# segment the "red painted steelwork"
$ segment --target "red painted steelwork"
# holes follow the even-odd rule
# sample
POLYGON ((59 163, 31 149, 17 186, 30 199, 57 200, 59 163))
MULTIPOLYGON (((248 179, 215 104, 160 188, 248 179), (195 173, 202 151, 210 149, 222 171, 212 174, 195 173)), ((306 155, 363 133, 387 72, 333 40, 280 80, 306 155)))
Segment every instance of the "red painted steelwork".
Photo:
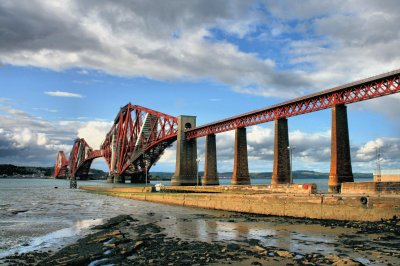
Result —
POLYGON ((70 177, 74 177, 87 178, 91 164, 93 160, 97 158, 102 157, 102 150, 93 150, 82 137, 80 140, 79 138, 75 140, 73 147, 71 151, 69 160, 68 161, 68 165, 70 177))
POLYGON ((121 109, 116 118, 113 126, 107 135, 105 140, 102 145, 100 150, 93 150, 84 139, 76 139, 70 154, 69 160, 66 160, 64 153, 60 151, 57 158, 55 166, 54 177, 60 177, 61 173, 65 175, 68 173, 71 178, 79 177, 84 178, 88 176, 89 170, 92 162, 95 158, 104 157, 112 174, 122 175, 126 173, 132 175, 144 173, 145 169, 149 170, 152 165, 157 162, 164 150, 176 140, 177 134, 177 118, 137 105, 133 105, 129 103, 121 109), (115 168, 111 167, 113 146, 118 148, 118 152, 114 152, 115 160, 115 168), (113 134, 115 139, 113 144, 113 134))
POLYGON ((162 113, 140 106, 129 103, 120 110, 119 114, 115 118, 113 126, 106 136, 106 138, 101 147, 103 154, 112 174, 133 176, 145 173, 145 169, 149 170, 151 166, 157 162, 164 150, 176 140, 177 134, 177 118, 166 114, 162 113))
POLYGON ((59 151, 57 157, 54 169, 53 177, 58 178, 67 177, 68 171, 68 161, 63 151, 59 151))
POLYGON ((280 118, 294 116, 329 108, 339 104, 349 104, 400 92, 400 69, 394 71, 337 87, 312 94, 268 107, 218 121, 194 128, 186 131, 186 139, 192 139, 212 134, 224 132, 244 127, 268 122, 280 118))

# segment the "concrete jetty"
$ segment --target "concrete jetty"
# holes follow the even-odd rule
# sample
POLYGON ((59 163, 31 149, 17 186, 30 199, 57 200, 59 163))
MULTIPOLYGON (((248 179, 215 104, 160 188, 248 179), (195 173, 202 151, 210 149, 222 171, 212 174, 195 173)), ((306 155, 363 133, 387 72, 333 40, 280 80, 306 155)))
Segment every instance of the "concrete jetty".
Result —
POLYGON ((222 210, 257 214, 296 217, 316 219, 324 219, 358 221, 378 221, 382 219, 389 219, 400 216, 400 195, 392 192, 383 190, 381 186, 376 186, 379 190, 373 190, 373 185, 358 183, 361 186, 370 188, 369 194, 362 194, 353 186, 357 183, 352 183, 352 188, 355 193, 349 193, 353 190, 348 187, 345 194, 317 194, 314 184, 293 185, 235 186, 166 186, 157 191, 155 187, 126 187, 122 188, 98 187, 91 187, 85 186, 80 188, 90 192, 120 197, 166 204, 170 204, 188 207, 197 207, 209 209, 222 210))

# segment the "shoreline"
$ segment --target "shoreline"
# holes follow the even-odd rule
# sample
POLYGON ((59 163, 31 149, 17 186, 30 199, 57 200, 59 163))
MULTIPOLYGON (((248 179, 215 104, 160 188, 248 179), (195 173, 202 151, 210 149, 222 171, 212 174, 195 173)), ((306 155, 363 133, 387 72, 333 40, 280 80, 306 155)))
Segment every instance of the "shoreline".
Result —
POLYGON ((400 216, 400 195, 384 195, 376 194, 364 195, 340 194, 336 195, 330 194, 318 194, 313 192, 314 186, 309 186, 305 189, 301 186, 293 185, 289 187, 285 186, 277 188, 276 193, 268 186, 246 186, 176 187, 170 186, 162 187, 160 192, 156 192, 154 187, 149 186, 139 187, 99 187, 81 186, 80 189, 91 193, 171 205, 228 211, 266 215, 307 218, 325 220, 364 221, 378 221, 382 219, 390 219, 400 216))
MULTIPOLYGON (((194 241, 184 240, 178 237, 170 237, 165 232, 166 228, 161 227, 155 223, 145 223, 128 215, 119 215, 102 224, 92 228, 92 233, 80 239, 75 243, 65 247, 55 252, 43 252, 39 251, 9 256, 0 261, 12 265, 104 265, 108 264, 123 265, 206 265, 210 264, 219 265, 231 264, 238 265, 364 265, 363 263, 352 258, 349 254, 333 255, 324 255, 317 251, 305 254, 291 251, 273 246, 267 246, 257 239, 248 239, 244 241, 194 241)), ((258 219, 252 215, 239 214, 246 219, 258 219)), ((326 224, 325 227, 342 226, 337 224, 326 224)), ((155 214, 148 213, 148 217, 155 214)))
MULTIPOLYGON (((34 252, 13 255, 0 259, 0 265, 60 265, 67 264, 100 265, 112 264, 119 265, 221 265, 229 264, 240 265, 334 265, 338 262, 348 265, 397 265, 400 260, 400 219, 396 219, 374 222, 355 222, 298 218, 213 210, 183 206, 186 208, 163 205, 156 203, 113 197, 98 196, 83 190, 56 190, 49 184, 54 197, 58 197, 60 192, 66 192, 64 196, 89 200, 91 207, 94 199, 103 203, 97 204, 96 212, 111 213, 110 209, 114 210, 112 215, 104 217, 99 227, 93 226, 88 229, 89 233, 73 242, 61 244, 61 249, 46 251, 40 249, 34 252), (123 213, 130 214, 122 217, 109 219, 123 213)), ((81 219, 101 218, 92 211, 82 211, 81 219)), ((160 194, 141 191, 140 195, 160 194)), ((114 188, 129 191, 123 195, 130 195, 129 188, 114 188)), ((27 213, 19 213, 18 216, 24 217, 27 213)), ((200 197, 202 192, 195 195, 200 197)))

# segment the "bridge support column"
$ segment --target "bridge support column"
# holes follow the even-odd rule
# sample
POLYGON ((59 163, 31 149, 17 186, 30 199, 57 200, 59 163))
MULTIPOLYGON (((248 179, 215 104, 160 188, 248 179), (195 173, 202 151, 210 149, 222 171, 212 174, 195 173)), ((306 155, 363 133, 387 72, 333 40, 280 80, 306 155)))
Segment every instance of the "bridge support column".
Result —
POLYGON ((110 174, 107 178, 106 182, 109 183, 114 183, 114 177, 111 175, 110 174))
POLYGON ((204 174, 204 175, 202 179, 202 185, 219 185, 219 178, 217 172, 217 165, 216 144, 216 138, 215 134, 211 134, 206 136, 205 161, 204 174))
POLYGON ((289 151, 288 146, 289 148, 288 124, 286 118, 281 118, 276 120, 275 121, 275 126, 274 149, 274 157, 273 172, 272 177, 271 184, 286 184, 291 182, 290 177, 290 171, 291 173, 290 164, 289 151))
POLYGON ((196 185, 197 181, 197 141, 196 139, 186 140, 185 135, 185 130, 196 126, 196 116, 179 116, 178 119, 177 145, 176 150, 176 166, 175 173, 171 180, 171 185, 175 186, 196 185))
POLYGON ((245 127, 241 128, 237 128, 235 131, 235 135, 234 158, 234 166, 232 180, 232 185, 247 185, 251 183, 249 173, 248 167, 247 144, 246 128, 245 127))
MULTIPOLYGON (((146 184, 146 173, 138 173, 140 174, 132 175, 130 181, 131 179, 131 183, 142 184, 146 184)), ((149 180, 148 183, 150 183, 149 180)))
POLYGON ((114 183, 125 183, 125 176, 117 174, 115 174, 114 177, 114 183))
POLYGON ((330 172, 328 184, 328 192, 333 193, 340 193, 341 185, 342 182, 354 182, 352 171, 350 151, 349 137, 348 126, 347 113, 347 109, 345 105, 337 105, 332 108, 332 119, 331 142, 331 157, 330 172))

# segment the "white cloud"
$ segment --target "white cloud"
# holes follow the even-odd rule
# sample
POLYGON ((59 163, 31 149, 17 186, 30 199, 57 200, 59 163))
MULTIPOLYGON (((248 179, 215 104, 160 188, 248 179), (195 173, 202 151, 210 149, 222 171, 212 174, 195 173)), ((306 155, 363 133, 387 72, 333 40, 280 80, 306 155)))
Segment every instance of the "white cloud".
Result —
POLYGON ((34 110, 40 111, 44 111, 52 113, 56 113, 59 111, 55 109, 43 108, 37 107, 35 108, 31 108, 34 110))
MULTIPOLYGON (((53 165, 58 150, 63 150, 68 154, 76 137, 83 137, 94 149, 98 149, 106 134, 112 126, 112 121, 49 121, 35 117, 18 109, 1 106, 0 107, 6 114, 0 116, 0 163, 11 163, 29 165, 40 165, 49 166, 53 165)), ((296 130, 289 132, 290 145, 295 147, 293 157, 295 169, 312 169, 322 171, 329 171, 330 151, 330 131, 308 133, 296 130)), ((375 148, 380 146, 382 155, 382 168, 390 168, 399 167, 400 149, 400 138, 378 138, 359 145, 351 145, 353 171, 369 171, 375 168, 375 148)), ((247 137, 250 171, 272 171, 274 137, 273 124, 269 123, 265 127, 255 126, 247 128, 247 137)), ((234 141, 234 130, 216 135, 218 166, 219 171, 232 171, 233 167, 234 141)), ((154 169, 162 171, 174 171, 176 152, 175 144, 166 150, 154 169)), ((198 143, 198 156, 201 160, 200 171, 204 165, 204 156, 205 138, 199 138, 198 143)))
POLYGON ((80 94, 68 92, 62 91, 48 91, 44 92, 44 93, 50 96, 61 97, 67 97, 78 98, 82 98, 84 97, 80 94))
POLYGON ((104 140, 106 135, 109 131, 111 128, 113 124, 112 122, 96 121, 88 121, 81 127, 77 130, 77 134, 79 138, 84 138, 89 145, 94 149, 99 149, 101 144, 104 140))
POLYGON ((280 97, 283 91, 288 95, 297 95, 302 88, 310 84, 298 72, 277 70, 272 59, 261 59, 255 54, 241 51, 236 44, 216 39, 211 30, 218 29, 242 38, 253 32, 263 16, 255 7, 256 3, 251 1, 233 1, 223 2, 210 0, 160 3, 149 3, 140 1, 120 2, 107 1, 84 2, 80 1, 62 2, 55 7, 52 1, 33 1, 24 4, 9 2, 0 4, 0 9, 6 10, 3 22, 3 33, 0 37, 5 40, 0 47, 0 60, 8 64, 36 66, 57 70, 75 67, 85 70, 95 70, 121 76, 143 76, 159 80, 196 80, 211 79, 235 87, 239 92, 241 88, 251 88, 258 93, 262 90, 262 95, 280 97))
POLYGON ((373 1, 346 1, 324 2, 312 0, 300 1, 287 0, 277 1, 215 1, 211 0, 162 2, 124 1, 65 1, 61 2, 33 0, 25 3, 1 2, 0 7, 3 11, 0 51, 0 60, 6 64, 43 67, 55 70, 78 68, 80 73, 85 75, 93 70, 121 76, 137 76, 160 80, 198 80, 211 79, 228 85, 236 92, 268 97, 272 96, 287 98, 303 94, 310 91, 323 89, 398 68, 400 64, 400 56, 397 52, 400 42, 400 30, 397 23, 400 19, 398 2, 387 0, 383 5, 373 1), (249 53, 232 40, 231 36, 245 41, 250 46, 257 40, 256 47, 266 47, 249 53), (266 12, 262 12, 261 5, 265 5, 266 12), (269 50, 275 51, 270 56, 269 50))

